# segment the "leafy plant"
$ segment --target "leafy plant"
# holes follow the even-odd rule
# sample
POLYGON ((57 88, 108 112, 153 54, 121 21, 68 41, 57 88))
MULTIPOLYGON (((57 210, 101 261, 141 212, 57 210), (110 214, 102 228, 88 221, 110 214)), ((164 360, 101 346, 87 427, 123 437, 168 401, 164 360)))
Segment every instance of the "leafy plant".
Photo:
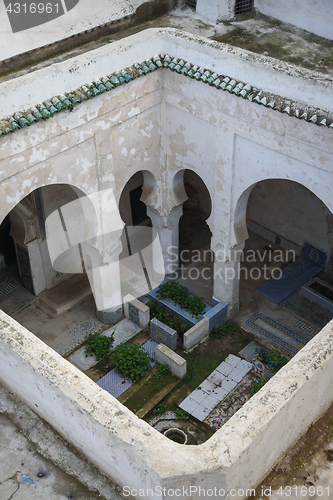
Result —
POLYGON ((237 329, 233 324, 231 321, 228 321, 222 325, 218 327, 214 327, 211 331, 209 335, 210 339, 219 339, 223 336, 225 336, 228 334, 234 335, 237 330, 237 329))
POLYGON ((164 307, 159 306, 157 302, 150 302, 150 317, 155 318, 162 322, 166 325, 175 330, 181 334, 185 332, 188 327, 182 322, 180 320, 178 316, 172 316, 166 312, 164 307))
POLYGON ((191 313, 192 315, 197 317, 201 315, 206 307, 201 297, 191 296, 187 288, 179 283, 174 281, 167 281, 161 284, 157 292, 157 296, 160 298, 168 298, 173 300, 176 306, 176 303, 191 313))
POLYGON ((263 379, 263 378, 257 381, 252 383, 252 384, 250 387, 250 393, 252 397, 255 394, 267 383, 268 379, 263 379))
POLYGON ((175 414, 175 420, 189 420, 190 418, 189 414, 185 411, 178 407, 175 407, 173 410, 175 414))
POLYGON ((261 347, 258 352, 258 359, 264 362, 266 361, 268 352, 264 347, 261 347))
POLYGON ((167 406, 166 408, 166 403, 164 402, 162 402, 157 408, 153 409, 152 413, 155 415, 159 414, 163 414, 166 410, 167 406))
POLYGON ((91 333, 86 337, 86 341, 87 345, 85 349, 85 355, 86 357, 90 355, 95 355, 97 360, 104 359, 109 353, 113 343, 113 338, 112 338, 95 333, 91 333))
POLYGON ((278 369, 285 365, 288 361, 278 350, 274 350, 273 348, 267 355, 267 361, 269 361, 274 367, 278 369))
POLYGON ((137 381, 144 376, 144 375, 150 368, 150 359, 148 353, 141 348, 136 344, 128 344, 127 343, 118 345, 112 355, 116 368, 122 375, 130 377, 133 381, 137 381))

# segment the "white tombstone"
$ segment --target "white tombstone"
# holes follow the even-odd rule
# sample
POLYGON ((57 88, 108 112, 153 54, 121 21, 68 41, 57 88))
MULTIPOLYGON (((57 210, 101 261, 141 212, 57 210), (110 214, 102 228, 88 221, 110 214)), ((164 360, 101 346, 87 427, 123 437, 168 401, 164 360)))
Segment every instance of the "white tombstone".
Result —
POLYGON ((124 311, 125 317, 132 321, 132 322, 136 324, 142 329, 146 328, 148 326, 150 319, 150 311, 149 307, 144 304, 134 297, 129 294, 124 297, 124 311))

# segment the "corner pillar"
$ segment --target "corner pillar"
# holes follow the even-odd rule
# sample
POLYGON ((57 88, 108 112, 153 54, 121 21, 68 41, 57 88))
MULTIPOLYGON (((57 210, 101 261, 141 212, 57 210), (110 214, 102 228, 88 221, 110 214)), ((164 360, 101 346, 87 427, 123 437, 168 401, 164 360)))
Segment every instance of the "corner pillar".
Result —
POLYGON ((228 303, 228 317, 233 317, 239 312, 239 291, 240 269, 241 258, 245 243, 245 241, 240 244, 230 249, 221 251, 217 250, 215 251, 214 274, 214 284, 213 301, 228 303))

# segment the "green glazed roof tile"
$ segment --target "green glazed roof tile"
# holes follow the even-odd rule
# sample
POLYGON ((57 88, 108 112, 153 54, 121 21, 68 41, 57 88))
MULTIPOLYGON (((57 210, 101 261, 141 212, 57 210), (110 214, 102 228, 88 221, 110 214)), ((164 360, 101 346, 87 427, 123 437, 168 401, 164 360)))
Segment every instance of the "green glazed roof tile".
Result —
POLYGON ((188 61, 180 60, 167 54, 156 54, 151 58, 114 73, 108 76, 104 76, 80 87, 70 93, 52 97, 43 103, 34 106, 25 112, 17 112, 13 116, 0 119, 0 135, 2 136, 38 121, 49 118, 57 112, 72 109, 75 105, 102 93, 113 89, 132 80, 161 68, 168 68, 182 75, 194 78, 203 83, 213 86, 218 90, 227 90, 233 95, 286 114, 290 116, 333 129, 333 116, 329 113, 306 105, 304 110, 300 104, 291 102, 281 97, 267 93, 262 90, 252 88, 250 84, 236 81, 228 76, 219 74, 201 66, 193 65, 188 61))

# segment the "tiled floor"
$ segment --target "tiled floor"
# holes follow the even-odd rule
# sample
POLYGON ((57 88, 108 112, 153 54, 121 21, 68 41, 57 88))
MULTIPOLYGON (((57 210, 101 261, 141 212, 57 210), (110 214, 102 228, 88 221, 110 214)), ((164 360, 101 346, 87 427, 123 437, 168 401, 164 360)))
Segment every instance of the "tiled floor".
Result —
MULTIPOLYGON (((130 387, 133 385, 133 381, 120 375, 114 368, 97 382, 98 385, 109 393, 116 398, 118 397, 130 387)), ((152 368, 155 364, 155 349, 158 344, 151 339, 141 346, 148 354, 151 359, 150 363, 152 368)))
POLYGON ((254 381, 258 380, 254 374, 250 373, 242 379, 241 383, 237 385, 213 411, 208 416, 205 421, 208 425, 215 429, 221 428, 227 420, 233 416, 248 400, 251 396, 250 393, 249 388, 254 381))
POLYGON ((280 324, 269 318, 259 313, 257 313, 247 320, 246 324, 251 327, 258 331, 265 336, 295 354, 307 343, 307 340, 295 334, 291 331, 280 324))
POLYGON ((182 401, 179 407, 201 421, 205 420, 216 406, 228 395, 246 375, 251 370, 252 364, 234 355, 230 354, 209 376, 203 383, 186 398, 182 401))

